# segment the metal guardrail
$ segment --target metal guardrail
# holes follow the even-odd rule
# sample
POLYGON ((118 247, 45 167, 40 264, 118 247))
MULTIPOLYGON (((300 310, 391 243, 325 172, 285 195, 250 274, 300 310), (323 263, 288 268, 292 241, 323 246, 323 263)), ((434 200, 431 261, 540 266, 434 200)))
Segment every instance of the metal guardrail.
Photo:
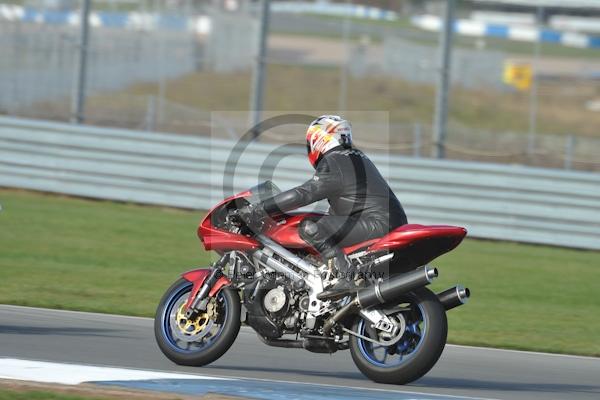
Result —
MULTIPOLYGON (((82 126, 0 117, 0 186, 22 188, 96 198, 197 209, 207 209, 227 194, 243 190, 265 179, 271 179, 284 190, 310 178, 311 171, 301 148, 280 147, 274 144, 251 143, 240 155, 236 163, 227 163, 235 142, 228 140, 82 126), (232 188, 226 188, 227 178, 231 178, 232 188)), ((389 179, 391 186, 402 202, 411 223, 434 224, 454 224, 467 227, 473 237, 516 241, 600 250, 600 174, 470 162, 424 159, 373 154, 371 158, 389 179)))
MULTIPOLYGON (((572 31, 565 31, 538 27, 534 25, 496 23, 492 23, 469 19, 459 19, 454 24, 454 30, 459 34, 467 36, 484 37, 492 37, 527 42, 540 42, 560 44, 564 46, 579 48, 596 48, 600 47, 600 37, 580 33, 572 31)), ((431 31, 439 31, 442 24, 438 15, 416 15, 411 18, 412 24, 420 28, 431 31)))

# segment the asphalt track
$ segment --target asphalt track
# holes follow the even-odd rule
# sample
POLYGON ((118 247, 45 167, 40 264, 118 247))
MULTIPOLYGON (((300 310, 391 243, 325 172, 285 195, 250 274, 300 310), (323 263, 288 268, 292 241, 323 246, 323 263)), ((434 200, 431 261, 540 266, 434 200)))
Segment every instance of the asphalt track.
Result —
POLYGON ((234 346, 219 360, 210 366, 199 368, 182 367, 174 365, 161 354, 154 342, 151 319, 18 307, 0 305, 0 357, 111 366, 174 372, 182 372, 207 376, 252 378, 252 382, 268 387, 283 387, 289 382, 325 385, 311 388, 328 388, 341 394, 355 388, 368 389, 373 399, 395 394, 396 398, 426 398, 426 394, 448 398, 452 396, 501 399, 600 399, 600 359, 592 358, 478 348, 448 345, 436 367, 421 380, 406 386, 381 385, 369 381, 355 368, 348 352, 339 352, 332 355, 314 354, 302 350, 271 348, 260 343, 253 331, 243 327, 234 346))

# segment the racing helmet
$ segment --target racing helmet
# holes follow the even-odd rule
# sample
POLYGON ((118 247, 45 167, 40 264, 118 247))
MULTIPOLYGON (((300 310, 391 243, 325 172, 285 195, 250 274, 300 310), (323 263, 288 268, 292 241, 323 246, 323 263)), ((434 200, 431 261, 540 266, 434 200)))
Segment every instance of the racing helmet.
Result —
POLYGON ((336 115, 323 115, 314 120, 307 129, 306 138, 308 158, 312 166, 315 167, 320 159, 325 153, 334 148, 340 146, 348 148, 352 147, 352 135, 350 122, 336 115))

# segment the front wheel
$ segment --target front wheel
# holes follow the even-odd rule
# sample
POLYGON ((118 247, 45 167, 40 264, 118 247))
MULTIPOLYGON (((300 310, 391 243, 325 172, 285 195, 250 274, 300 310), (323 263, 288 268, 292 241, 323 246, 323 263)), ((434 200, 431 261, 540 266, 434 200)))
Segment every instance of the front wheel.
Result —
POLYGON ((385 314, 391 319, 395 319, 404 328, 398 335, 395 340, 381 336, 370 324, 359 316, 355 319, 352 330, 365 337, 381 343, 394 343, 390 345, 379 344, 351 335, 349 345, 353 361, 364 375, 376 382, 394 384, 406 384, 422 377, 433 367, 441 355, 445 345, 447 336, 447 321, 445 311, 435 294, 426 288, 422 288, 404 295, 398 305, 384 309, 385 314))
POLYGON ((208 303, 206 312, 201 313, 193 320, 188 319, 185 314, 185 305, 192 289, 192 283, 182 278, 175 282, 167 291, 160 302, 155 316, 154 329, 157 343, 162 352, 172 361, 179 365, 196 366, 206 365, 220 358, 231 346, 239 333, 240 325, 241 306, 239 294, 234 289, 224 288, 208 303))

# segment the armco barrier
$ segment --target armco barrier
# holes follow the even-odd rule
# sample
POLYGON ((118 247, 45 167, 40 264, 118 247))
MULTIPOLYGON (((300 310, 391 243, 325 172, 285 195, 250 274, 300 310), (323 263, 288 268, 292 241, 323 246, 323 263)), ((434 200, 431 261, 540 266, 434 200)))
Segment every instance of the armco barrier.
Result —
MULTIPOLYGON (((232 157, 233 141, 177 135, 92 127, 0 117, 0 186, 22 188, 97 198, 198 209, 207 209, 225 195, 245 189, 265 179, 271 179, 284 190, 310 177, 311 171, 300 147, 291 149, 265 143, 253 143, 242 152, 235 163, 227 163, 232 157), (231 178, 232 188, 226 186, 227 178, 231 178)), ((372 154, 371 157, 385 175, 406 209, 410 222, 428 224, 454 224, 467 227, 472 237, 508 240, 600 250, 600 174, 481 163, 413 158, 372 154)))
MULTIPOLYGON (((454 31, 461 35, 479 37, 494 37, 518 41, 531 42, 539 41, 549 43, 555 43, 570 47, 585 48, 600 48, 600 37, 581 33, 576 31, 562 31, 544 28, 539 28, 534 25, 526 25, 520 24, 510 25, 484 22, 470 19, 459 19, 454 22, 454 31)), ((442 24, 440 17, 428 14, 413 16, 411 19, 412 24, 423 29, 433 31, 439 31, 442 24)))

